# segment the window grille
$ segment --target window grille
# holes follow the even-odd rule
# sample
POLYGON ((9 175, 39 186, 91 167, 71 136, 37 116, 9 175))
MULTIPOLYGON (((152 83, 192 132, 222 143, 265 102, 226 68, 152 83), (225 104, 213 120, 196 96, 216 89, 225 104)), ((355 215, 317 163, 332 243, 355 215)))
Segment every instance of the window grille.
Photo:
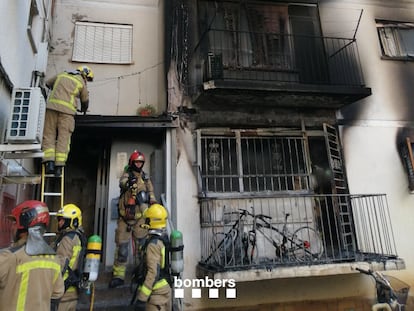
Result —
POLYGON ((200 138, 200 163, 202 186, 203 192, 215 192, 219 193, 230 192, 246 193, 253 192, 271 192, 309 189, 309 171, 306 159, 305 137, 300 136, 296 137, 266 136, 235 131, 230 134, 224 135, 214 135, 202 134, 200 138))
POLYGON ((132 63, 132 25, 111 24, 84 22, 76 22, 75 27, 75 34, 72 60, 81 62, 102 63, 127 64, 132 63))
POLYGON ((382 54, 386 58, 401 59, 405 60, 410 59, 414 59, 414 23, 395 22, 387 21, 377 21, 377 28, 382 54))

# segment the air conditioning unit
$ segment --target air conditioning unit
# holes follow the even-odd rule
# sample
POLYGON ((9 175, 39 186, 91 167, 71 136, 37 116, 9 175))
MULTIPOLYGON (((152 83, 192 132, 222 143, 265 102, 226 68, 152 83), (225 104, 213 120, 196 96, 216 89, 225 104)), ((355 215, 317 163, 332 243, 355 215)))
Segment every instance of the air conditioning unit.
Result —
POLYGON ((28 88, 14 88, 12 96, 12 103, 6 136, 6 142, 10 144, 41 144, 42 140, 43 128, 45 116, 46 103, 39 87, 30 87, 28 88))

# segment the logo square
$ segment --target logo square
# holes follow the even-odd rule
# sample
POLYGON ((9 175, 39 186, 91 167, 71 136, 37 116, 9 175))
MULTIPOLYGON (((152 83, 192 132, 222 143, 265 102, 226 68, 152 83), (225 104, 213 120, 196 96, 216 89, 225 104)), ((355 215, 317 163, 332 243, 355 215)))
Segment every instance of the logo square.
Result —
POLYGON ((184 289, 182 288, 175 288, 174 291, 174 297, 177 298, 184 298, 184 289))
POLYGON ((213 299, 219 298, 219 289, 217 288, 210 288, 209 291, 209 298, 215 298, 213 299))
POLYGON ((193 288, 192 291, 192 298, 201 298, 201 289, 199 288, 193 288))
POLYGON ((231 299, 235 299, 236 297, 236 288, 226 288, 226 298, 231 299))

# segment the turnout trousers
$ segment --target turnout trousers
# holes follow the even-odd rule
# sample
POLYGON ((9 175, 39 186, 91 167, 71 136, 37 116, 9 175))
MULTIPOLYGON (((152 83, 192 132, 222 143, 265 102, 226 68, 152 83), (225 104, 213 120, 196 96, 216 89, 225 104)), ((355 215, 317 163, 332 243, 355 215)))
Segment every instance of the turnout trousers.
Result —
POLYGON ((55 161, 55 166, 64 166, 68 157, 70 146, 71 137, 75 126, 75 120, 73 115, 64 113, 50 109, 46 109, 43 137, 42 148, 44 153, 43 162, 50 161, 55 161))

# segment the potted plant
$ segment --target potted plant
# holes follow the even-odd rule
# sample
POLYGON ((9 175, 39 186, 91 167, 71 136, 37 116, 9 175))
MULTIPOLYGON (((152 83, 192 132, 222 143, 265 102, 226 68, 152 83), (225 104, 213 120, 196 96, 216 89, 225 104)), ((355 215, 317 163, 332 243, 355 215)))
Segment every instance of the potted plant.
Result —
POLYGON ((156 109, 151 105, 148 104, 143 107, 139 108, 138 108, 137 112, 139 116, 150 116, 155 115, 156 111, 156 109))

